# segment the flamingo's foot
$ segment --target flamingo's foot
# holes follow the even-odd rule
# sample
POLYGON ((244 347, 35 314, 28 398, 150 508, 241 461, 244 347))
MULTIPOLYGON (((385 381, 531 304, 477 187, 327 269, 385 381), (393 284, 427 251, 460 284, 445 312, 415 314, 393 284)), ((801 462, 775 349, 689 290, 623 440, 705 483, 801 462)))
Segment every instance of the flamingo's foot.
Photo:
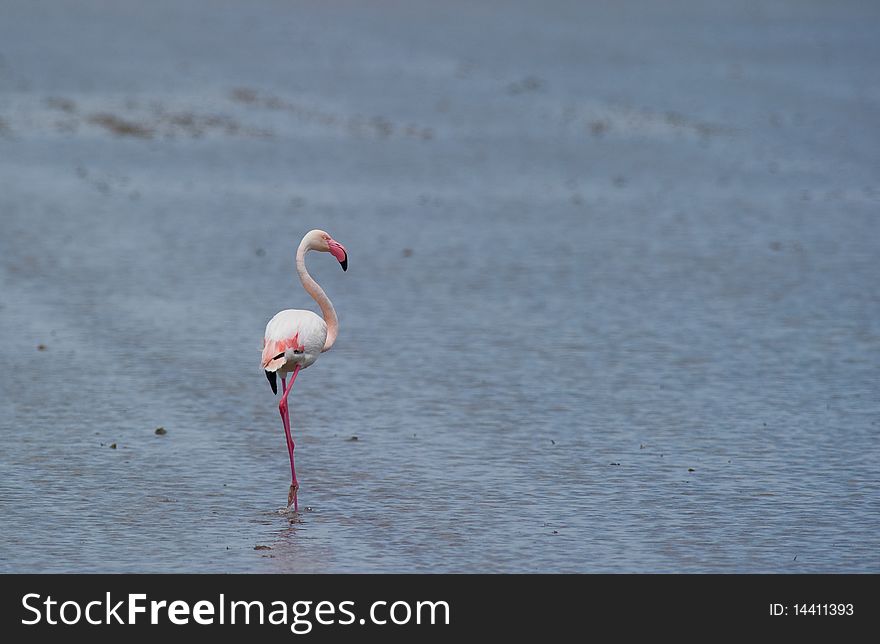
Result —
POLYGON ((295 482, 290 485, 288 497, 288 510, 292 508, 294 512, 298 512, 298 506, 297 493, 299 486, 295 482))

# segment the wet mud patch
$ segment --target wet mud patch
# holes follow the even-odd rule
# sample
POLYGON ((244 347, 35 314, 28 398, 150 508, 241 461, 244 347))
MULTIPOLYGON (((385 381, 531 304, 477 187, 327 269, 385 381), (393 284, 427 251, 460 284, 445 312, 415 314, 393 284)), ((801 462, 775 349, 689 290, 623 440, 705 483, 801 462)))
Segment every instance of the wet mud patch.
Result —
POLYGON ((94 114, 88 117, 88 122, 100 126, 118 136, 128 136, 145 139, 160 137, 168 139, 183 137, 198 139, 207 135, 216 134, 249 138, 268 139, 274 137, 273 132, 265 128, 252 127, 243 125, 231 116, 220 114, 205 114, 187 110, 181 111, 166 111, 160 105, 145 120, 135 121, 106 112, 94 114))
POLYGON ((20 135, 49 131, 68 136, 74 136, 87 132, 93 134, 97 129, 115 137, 145 140, 186 138, 195 139, 212 136, 259 139, 271 139, 276 135, 271 129, 242 122, 234 115, 202 109, 181 102, 173 106, 158 101, 146 102, 118 97, 100 102, 88 97, 47 96, 18 106, 13 112, 0 115, 0 136, 14 131, 20 135))
POLYGON ((383 116, 368 117, 358 114, 346 114, 285 99, 275 95, 260 92, 256 89, 245 87, 239 87, 230 90, 229 99, 239 104, 268 110, 285 112, 304 122, 344 132, 353 136, 367 136, 379 139, 406 138, 428 141, 433 139, 435 134, 433 128, 413 123, 404 123, 393 121, 383 116))
POLYGON ((641 109, 625 106, 596 103, 578 106, 570 105, 562 109, 559 119, 562 126, 576 126, 585 134, 594 138, 615 137, 634 137, 660 138, 681 137, 687 139, 704 141, 713 137, 730 136, 737 134, 735 128, 722 124, 693 118, 676 111, 658 112, 647 108, 641 109))
POLYGON ((157 111, 157 126, 164 137, 187 136, 193 138, 199 138, 211 134, 221 134, 232 137, 236 136, 247 138, 268 139, 274 136, 273 132, 268 129, 243 125, 233 117, 222 114, 202 114, 192 111, 184 111, 166 112, 160 108, 157 111))
POLYGON ((117 136, 130 136, 138 138, 148 139, 153 137, 155 130, 142 124, 123 119, 113 114, 107 113, 99 113, 91 115, 88 119, 88 122, 102 127, 117 136))

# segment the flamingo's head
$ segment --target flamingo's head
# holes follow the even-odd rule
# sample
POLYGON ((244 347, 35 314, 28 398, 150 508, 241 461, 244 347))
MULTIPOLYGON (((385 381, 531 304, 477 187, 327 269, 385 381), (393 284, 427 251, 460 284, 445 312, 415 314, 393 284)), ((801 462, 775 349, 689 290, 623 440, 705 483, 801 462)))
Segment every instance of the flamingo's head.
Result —
POLYGON ((311 249, 332 254, 339 262, 343 270, 346 271, 348 263, 347 258, 347 252, 344 246, 332 238, 329 234, 324 231, 315 229, 308 233, 309 245, 311 249))

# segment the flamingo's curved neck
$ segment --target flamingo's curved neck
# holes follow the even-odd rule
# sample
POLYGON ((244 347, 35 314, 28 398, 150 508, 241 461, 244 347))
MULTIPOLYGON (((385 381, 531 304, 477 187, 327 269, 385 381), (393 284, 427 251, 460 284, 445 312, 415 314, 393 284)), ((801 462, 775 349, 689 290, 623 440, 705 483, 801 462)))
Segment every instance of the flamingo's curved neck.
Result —
POLYGON ((305 255, 311 248, 308 241, 304 238, 299 246, 296 256, 296 265, 299 276, 304 288, 318 304, 320 308, 327 327, 327 335, 322 352, 329 350, 333 345, 338 333, 338 319, 331 301, 319 284, 310 276, 305 265, 305 255))

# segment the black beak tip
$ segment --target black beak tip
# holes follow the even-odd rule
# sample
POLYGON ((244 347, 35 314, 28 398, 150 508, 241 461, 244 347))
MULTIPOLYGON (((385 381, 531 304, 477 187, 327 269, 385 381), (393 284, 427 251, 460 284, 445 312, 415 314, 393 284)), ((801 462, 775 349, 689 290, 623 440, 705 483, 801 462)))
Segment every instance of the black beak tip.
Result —
POLYGON ((348 262, 347 253, 344 258, 340 263, 341 266, 344 272, 347 271, 348 262))

